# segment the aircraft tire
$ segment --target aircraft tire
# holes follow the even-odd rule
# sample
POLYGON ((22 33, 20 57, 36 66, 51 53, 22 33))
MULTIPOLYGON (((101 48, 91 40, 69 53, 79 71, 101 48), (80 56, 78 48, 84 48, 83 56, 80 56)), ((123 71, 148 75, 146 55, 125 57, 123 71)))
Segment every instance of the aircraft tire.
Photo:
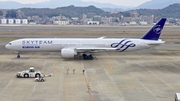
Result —
POLYGON ((17 58, 20 58, 20 55, 17 55, 17 58))
POLYGON ((88 55, 84 54, 82 56, 84 57, 88 55))
POLYGON ((89 58, 92 60, 95 58, 91 57, 89 58))
POLYGON ((84 60, 87 60, 87 57, 84 57, 84 60))
POLYGON ((89 55, 88 58, 89 60, 93 60, 94 59, 92 55, 89 55))
POLYGON ((83 54, 83 59, 86 60, 88 59, 88 56, 85 54, 83 54))
POLYGON ((86 60, 93 60, 94 59, 92 55, 87 56, 86 54, 83 54, 83 59, 86 60))

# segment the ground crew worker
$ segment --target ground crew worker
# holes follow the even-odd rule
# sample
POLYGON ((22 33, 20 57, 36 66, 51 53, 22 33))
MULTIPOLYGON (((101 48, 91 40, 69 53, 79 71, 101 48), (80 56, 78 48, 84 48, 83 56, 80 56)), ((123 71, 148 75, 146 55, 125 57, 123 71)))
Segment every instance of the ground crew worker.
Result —
POLYGON ((73 74, 75 74, 75 69, 73 69, 73 74))
POLYGON ((84 76, 85 69, 82 71, 83 73, 84 76))

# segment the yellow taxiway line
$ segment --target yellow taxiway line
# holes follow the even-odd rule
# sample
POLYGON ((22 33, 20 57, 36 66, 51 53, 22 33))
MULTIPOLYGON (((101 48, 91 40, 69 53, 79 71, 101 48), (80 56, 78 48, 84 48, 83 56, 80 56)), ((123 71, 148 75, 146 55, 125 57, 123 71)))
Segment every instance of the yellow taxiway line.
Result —
MULTIPOLYGON (((88 77, 85 77, 85 79, 88 90, 91 100, 91 101, 95 101, 94 100, 91 89, 89 82, 88 77)), ((111 64, 109 70, 106 71, 106 72, 93 76, 94 77, 95 77, 108 73, 112 72, 114 68, 111 64)), ((64 73, 56 68, 55 69, 55 64, 56 66, 59 62, 55 63, 52 65, 52 67, 53 69, 59 73, 63 73, 64 75, 64 73)))

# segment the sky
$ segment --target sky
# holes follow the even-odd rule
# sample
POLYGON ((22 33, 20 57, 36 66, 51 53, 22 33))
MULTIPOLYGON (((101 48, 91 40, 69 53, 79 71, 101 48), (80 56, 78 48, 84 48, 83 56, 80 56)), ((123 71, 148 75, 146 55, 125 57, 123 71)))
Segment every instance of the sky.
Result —
MULTIPOLYGON (((103 3, 109 3, 121 6, 137 6, 145 2, 150 1, 152 0, 81 0, 84 1, 91 1, 103 3)), ((25 4, 31 3, 35 3, 40 2, 47 1, 49 0, 0 0, 1 1, 14 1, 19 2, 25 4)))

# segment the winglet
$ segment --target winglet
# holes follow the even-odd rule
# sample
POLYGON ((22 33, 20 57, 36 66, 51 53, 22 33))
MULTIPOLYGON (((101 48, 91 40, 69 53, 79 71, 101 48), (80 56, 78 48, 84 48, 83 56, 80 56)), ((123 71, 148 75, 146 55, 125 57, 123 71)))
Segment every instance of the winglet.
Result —
POLYGON ((161 32, 163 29, 164 25, 166 21, 166 18, 163 18, 160 20, 148 31, 141 39, 152 40, 158 40, 161 34, 161 32))

